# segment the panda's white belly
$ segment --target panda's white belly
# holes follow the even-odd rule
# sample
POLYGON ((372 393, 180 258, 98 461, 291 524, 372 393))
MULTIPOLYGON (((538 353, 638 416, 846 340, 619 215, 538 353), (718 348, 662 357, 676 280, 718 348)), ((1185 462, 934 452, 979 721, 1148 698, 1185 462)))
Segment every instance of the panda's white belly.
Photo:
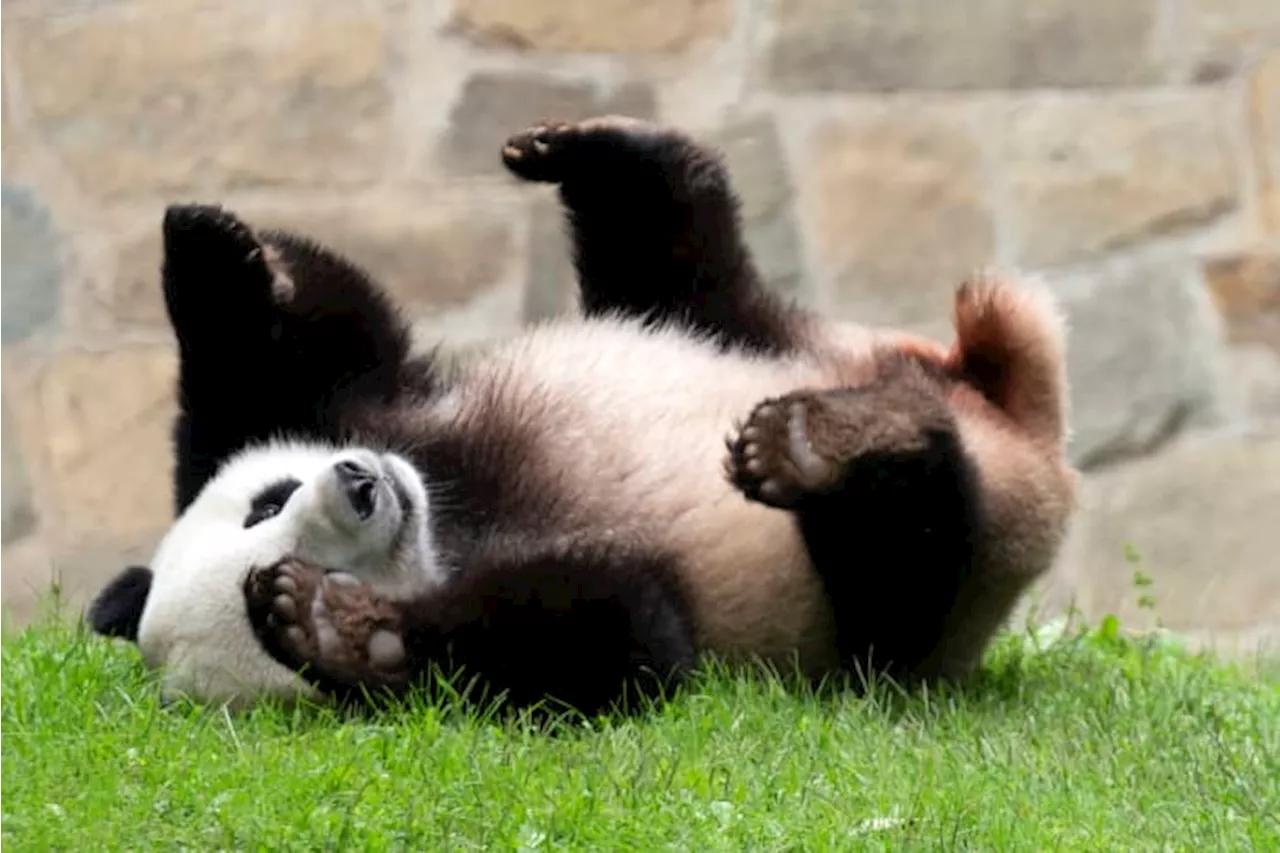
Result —
POLYGON ((641 333, 635 326, 602 324, 540 329, 490 354, 482 368, 469 376, 457 406, 500 394, 504 411, 519 411, 529 422, 537 443, 530 451, 539 466, 550 460, 572 505, 567 515, 547 521, 604 536, 623 532, 677 551, 689 576, 703 645, 728 656, 758 655, 787 665, 797 653, 806 670, 834 664, 834 629, 831 613, 791 515, 747 500, 724 477, 725 437, 764 399, 806 387, 832 385, 830 372, 811 359, 782 360, 722 354, 677 332, 641 333))

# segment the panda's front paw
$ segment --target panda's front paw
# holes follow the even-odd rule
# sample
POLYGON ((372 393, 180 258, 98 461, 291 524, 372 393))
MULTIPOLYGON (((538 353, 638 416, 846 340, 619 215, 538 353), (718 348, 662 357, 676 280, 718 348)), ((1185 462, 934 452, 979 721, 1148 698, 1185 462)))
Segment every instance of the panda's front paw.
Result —
POLYGON ((776 508, 794 509, 805 496, 824 493, 838 485, 842 471, 839 461, 824 452, 825 448, 815 445, 811 432, 812 420, 823 415, 820 395, 799 392, 780 398, 767 400, 757 405, 737 434, 726 441, 728 453, 725 462, 726 477, 748 498, 776 508))
POLYGON ((248 323, 263 322, 274 316, 275 306, 293 297, 293 282, 274 259, 274 250, 260 240, 251 227, 233 213, 215 205, 195 204, 176 204, 166 207, 163 218, 163 279, 166 304, 179 334, 198 334, 207 329, 225 337, 230 322, 238 328, 248 323))
POLYGON ((605 159, 589 156, 593 153, 620 152, 642 145, 658 137, 663 131, 649 122, 625 116, 608 115, 591 118, 576 122, 548 122, 535 125, 518 132, 508 139, 502 151, 503 164, 515 175, 529 181, 560 183, 573 176, 576 166, 585 166, 592 162, 601 163, 605 159))
POLYGON ((245 594, 251 623, 265 649, 281 663, 310 678, 327 691, 365 686, 372 688, 397 683, 404 678, 407 660, 397 609, 352 575, 326 571, 295 559, 285 559, 272 565, 251 571, 245 582, 245 594))

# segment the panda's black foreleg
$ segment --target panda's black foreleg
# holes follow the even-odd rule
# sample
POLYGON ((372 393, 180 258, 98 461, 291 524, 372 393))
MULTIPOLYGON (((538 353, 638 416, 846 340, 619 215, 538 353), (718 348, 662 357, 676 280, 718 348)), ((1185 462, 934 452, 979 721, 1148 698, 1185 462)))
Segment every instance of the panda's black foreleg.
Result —
POLYGON ((794 513, 813 562, 826 587, 836 615, 838 641, 843 658, 850 665, 910 679, 941 639, 940 633, 974 564, 981 508, 979 475, 962 442, 941 382, 908 359, 893 358, 871 384, 857 388, 797 392, 759 404, 730 443, 726 467, 730 479, 750 499, 794 513))
POLYGON ((526 180, 558 184, 569 222, 583 311, 587 316, 616 312, 660 322, 678 321, 727 345, 774 353, 791 349, 796 332, 794 310, 762 286, 750 253, 741 236, 738 201, 720 156, 675 130, 627 117, 605 116, 574 123, 544 124, 527 129, 510 138, 501 154, 509 171, 526 180))
POLYGON ((244 585, 250 620, 265 649, 339 702, 365 705, 369 699, 402 694, 412 687, 439 688, 442 676, 454 689, 479 702, 501 697, 508 707, 563 706, 588 714, 619 708, 633 710, 673 689, 694 662, 695 649, 685 603, 663 561, 606 554, 591 556, 560 551, 478 563, 440 589, 409 601, 390 601, 348 575, 336 575, 290 560, 252 572, 244 585))
POLYGON ((250 442, 278 435, 325 439, 337 438, 341 426, 334 416, 341 404, 394 395, 409 348, 408 332, 374 284, 359 269, 312 243, 278 232, 256 233, 235 215, 214 205, 170 205, 164 214, 162 279, 165 304, 179 347, 178 416, 173 429, 176 448, 175 497, 178 512, 187 505, 224 459, 250 442))

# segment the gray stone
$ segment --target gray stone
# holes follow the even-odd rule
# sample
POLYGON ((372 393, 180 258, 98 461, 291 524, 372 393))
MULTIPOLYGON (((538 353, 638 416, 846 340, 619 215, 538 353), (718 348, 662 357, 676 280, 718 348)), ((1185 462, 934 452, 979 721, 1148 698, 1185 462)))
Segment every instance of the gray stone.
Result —
POLYGON ((35 529, 37 522, 37 515, 30 487, 29 477, 16 432, 12 427, 7 400, 0 403, 0 451, 3 461, 3 476, 0 480, 2 495, 2 513, 0 517, 0 543, 6 545, 24 537, 35 529))
POLYGON ((1057 283, 1069 324, 1068 374, 1071 385, 1071 456, 1076 463, 1086 468, 1151 451, 1189 425, 1210 423, 1219 413, 1222 333, 1214 308, 1191 258, 1167 257, 1117 263, 1057 283))
POLYGON ((756 116, 730 125, 708 140, 723 152, 729 173, 741 201, 744 236, 754 255, 765 285, 785 294, 799 291, 806 279, 801 244, 792 209, 795 193, 776 125, 770 117, 756 116))
POLYGON ((1273 0, 1187 0, 1185 11, 1189 48, 1192 58, 1191 78, 1195 80, 1213 82, 1233 75, 1267 50, 1280 45, 1280 5, 1273 0))
POLYGON ((1222 92, 1211 91, 1155 95, 1050 97, 1010 109, 1005 129, 1005 147, 1000 156, 1007 182, 1009 223, 1020 263, 1033 266, 1051 266, 1091 256, 1209 221, 1238 205, 1238 175, 1224 118, 1222 92))
POLYGON ((597 53, 679 52, 699 43, 716 40, 727 34, 733 5, 726 0, 647 0, 641 4, 632 0, 591 0, 587 2, 564 2, 560 0, 457 0, 448 28, 483 46, 552 52, 597 53))
POLYGON ((544 120, 573 121, 604 113, 621 112, 639 118, 651 118, 656 102, 652 89, 641 84, 632 84, 603 96, 591 82, 572 82, 520 73, 480 72, 468 78, 451 114, 450 126, 440 144, 437 156, 442 166, 455 173, 466 175, 506 175, 499 156, 504 140, 523 127, 544 120))
POLYGON ((931 0, 779 0, 776 13, 777 36, 765 55, 766 75, 773 87, 786 91, 820 90, 889 91, 904 89, 962 90, 1014 88, 1119 86, 1159 81, 1161 72, 1154 35, 1157 0, 968 0, 962 3, 931 0))
POLYGON ((24 340, 42 328, 53 324, 59 319, 62 277, 61 242, 49 211, 33 192, 25 187, 5 182, 2 189, 3 235, 4 252, 1 257, 3 287, 0 291, 0 334, 5 344, 24 340))
POLYGON ((1114 612, 1127 627, 1152 628, 1157 617, 1170 629, 1242 631, 1261 625, 1280 623, 1280 460, 1280 437, 1218 439, 1192 444, 1086 479, 1081 497, 1081 507, 1060 562, 1061 570, 1074 581, 1079 608, 1092 620, 1114 612), (1134 584, 1135 571, 1152 579, 1149 586, 1134 584), (1155 607, 1142 606, 1141 596, 1152 596, 1155 607))
POLYGON ((6 0, 4 7, 6 20, 19 20, 37 18, 47 18, 71 14, 95 12, 119 7, 126 0, 6 0))

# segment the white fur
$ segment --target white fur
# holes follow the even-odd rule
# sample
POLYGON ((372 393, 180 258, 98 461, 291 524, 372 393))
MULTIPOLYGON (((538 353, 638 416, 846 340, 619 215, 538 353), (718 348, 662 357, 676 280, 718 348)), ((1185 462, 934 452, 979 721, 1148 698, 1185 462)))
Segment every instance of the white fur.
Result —
POLYGON ((250 567, 270 564, 291 555, 351 572, 389 594, 408 594, 442 580, 443 568, 436 563, 426 524, 427 494, 415 469, 400 457, 363 450, 277 442, 245 450, 226 462, 162 539, 151 563, 153 582, 139 625, 138 642, 146 664, 161 671, 165 696, 181 695, 236 705, 263 693, 286 697, 313 694, 309 686, 266 654, 250 630, 241 587, 250 567), (380 473, 374 513, 362 521, 342 494, 333 465, 348 458, 380 473), (278 514, 246 529, 252 499, 262 489, 286 477, 302 482, 278 514), (403 507, 390 486, 393 477, 409 500, 403 507))

